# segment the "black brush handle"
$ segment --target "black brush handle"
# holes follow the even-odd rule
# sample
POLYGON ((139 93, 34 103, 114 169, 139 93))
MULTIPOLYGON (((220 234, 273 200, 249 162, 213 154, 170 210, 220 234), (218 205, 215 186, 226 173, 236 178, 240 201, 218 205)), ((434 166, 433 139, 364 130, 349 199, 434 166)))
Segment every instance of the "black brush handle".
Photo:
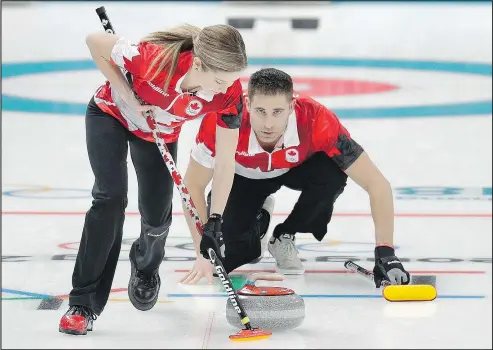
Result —
MULTIPOLYGON (((349 270, 353 271, 360 275, 365 277, 369 280, 373 282, 374 282, 374 274, 370 271, 355 263, 349 260, 344 263, 344 267, 349 270)), ((385 287, 391 284, 388 280, 384 280, 380 283, 385 287)))
POLYGON ((97 7, 96 12, 99 17, 104 29, 107 33, 114 34, 115 34, 114 28, 113 27, 108 17, 104 6, 102 6, 98 8, 97 7))
MULTIPOLYGON (((98 8, 97 7, 96 12, 105 31, 106 32, 112 34, 116 34, 112 24, 111 23, 107 14, 106 10, 104 6, 102 6, 98 8)), ((127 71, 126 70, 125 75, 125 76, 129 84, 133 91, 133 82, 132 75, 127 71)), ((135 97, 142 103, 143 103, 143 101, 134 93, 135 97)))

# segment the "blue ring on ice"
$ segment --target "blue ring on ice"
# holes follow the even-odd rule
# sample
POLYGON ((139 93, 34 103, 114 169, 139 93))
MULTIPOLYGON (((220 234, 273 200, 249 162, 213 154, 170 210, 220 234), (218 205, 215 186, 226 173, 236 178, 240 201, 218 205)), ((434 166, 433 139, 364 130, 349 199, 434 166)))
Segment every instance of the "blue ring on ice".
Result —
MULTIPOLYGON (((492 65, 483 63, 432 61, 337 58, 251 57, 248 62, 252 66, 262 66, 335 67, 348 67, 417 70, 435 72, 448 72, 460 74, 470 74, 492 77, 492 65)), ((342 119, 388 118, 472 116, 492 114, 492 100, 481 100, 480 101, 414 106, 386 107, 358 108, 336 108, 332 110, 342 119)), ((13 111, 35 113, 62 114, 76 116, 84 115, 87 103, 80 103, 38 99, 6 94, 2 94, 2 110, 7 111, 13 111)), ((97 69, 92 60, 62 60, 56 61, 22 62, 2 64, 2 79, 6 79, 25 75, 44 74, 97 69)))

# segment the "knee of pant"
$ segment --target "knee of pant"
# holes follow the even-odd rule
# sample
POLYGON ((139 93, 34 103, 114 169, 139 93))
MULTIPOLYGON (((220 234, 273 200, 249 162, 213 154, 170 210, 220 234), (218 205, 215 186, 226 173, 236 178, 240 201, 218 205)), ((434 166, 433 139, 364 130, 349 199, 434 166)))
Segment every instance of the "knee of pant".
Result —
POLYGON ((334 198, 334 202, 336 201, 338 197, 342 194, 345 188, 346 184, 344 184, 344 185, 340 187, 334 195, 333 198, 334 198))
POLYGON ((169 199, 160 203, 155 203, 153 206, 152 203, 146 204, 145 206, 140 202, 139 210, 143 221, 144 222, 151 227, 170 227, 172 220, 172 211, 173 207, 172 202, 172 198, 169 199))
POLYGON ((248 247, 252 245, 252 241, 254 241, 253 237, 253 233, 249 230, 238 231, 232 232, 228 235, 228 231, 223 230, 223 237, 225 248, 228 249, 228 247, 237 251, 241 251, 243 248, 248 249, 248 247))
POLYGON ((318 192, 325 198, 329 199, 333 198, 333 202, 342 194, 344 190, 346 185, 345 183, 341 185, 339 184, 329 184, 331 183, 320 186, 317 187, 313 189, 318 192))
POLYGON ((222 233, 225 246, 229 244, 237 245, 245 245, 245 247, 250 244, 254 236, 255 231, 255 226, 253 225, 250 227, 246 226, 242 223, 238 223, 235 227, 234 222, 226 218, 221 226, 222 233))
POLYGON ((100 193, 94 196, 93 205, 101 206, 113 210, 120 210, 124 211, 127 206, 128 202, 126 194, 103 193, 103 194, 100 193))
POLYGON ((236 244, 230 245, 228 250, 228 244, 225 244, 225 255, 227 260, 233 265, 234 265, 233 269, 249 263, 259 257, 261 253, 260 241, 259 244, 241 245, 239 246, 237 241, 236 244))

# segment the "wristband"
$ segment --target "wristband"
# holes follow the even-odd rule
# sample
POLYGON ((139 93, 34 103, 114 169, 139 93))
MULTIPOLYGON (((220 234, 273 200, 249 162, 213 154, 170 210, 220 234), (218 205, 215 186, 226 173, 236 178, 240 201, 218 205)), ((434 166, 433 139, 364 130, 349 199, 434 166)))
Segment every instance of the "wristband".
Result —
POLYGON ((385 246, 389 247, 393 249, 395 249, 394 245, 393 244, 383 243, 379 243, 381 244, 376 244, 376 247, 385 246))
POLYGON ((214 213, 210 215, 209 218, 209 219, 216 220, 221 220, 222 216, 220 214, 214 213))

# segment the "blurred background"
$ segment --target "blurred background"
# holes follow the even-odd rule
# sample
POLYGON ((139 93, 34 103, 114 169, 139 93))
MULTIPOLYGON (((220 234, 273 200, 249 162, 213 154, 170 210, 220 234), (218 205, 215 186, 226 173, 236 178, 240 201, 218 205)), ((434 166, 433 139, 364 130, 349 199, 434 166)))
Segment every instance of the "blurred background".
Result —
MULTIPOLYGON (((185 23, 203 26, 218 23, 229 23, 240 28, 246 44, 250 65, 242 81, 246 86, 249 74, 262 67, 273 66, 292 74, 297 92, 310 95, 334 111, 353 135, 365 148, 396 188, 396 195, 406 199, 425 198, 419 207, 412 201, 398 201, 397 206, 405 211, 428 210, 482 210, 491 191, 491 99, 492 25, 491 2, 407 2, 295 1, 229 1, 161 2, 103 1, 21 2, 3 1, 2 6, 2 40, 3 180, 5 209, 31 204, 29 200, 20 201, 4 191, 25 190, 26 196, 64 197, 48 205, 57 209, 67 208, 67 200, 78 209, 88 207, 87 196, 93 181, 86 154, 83 116, 87 102, 104 79, 92 62, 85 41, 86 34, 103 29, 94 9, 104 5, 118 34, 137 41, 149 32, 185 23), (475 201, 435 200, 448 197, 482 198, 475 201), (24 184, 41 187, 46 190, 31 191, 24 184)), ((183 172, 186 168, 190 146, 200 121, 196 120, 186 124, 180 140, 178 165, 183 172)), ((367 210, 368 203, 344 195, 340 200, 342 206, 350 205, 353 210, 367 210)), ((351 186, 347 191, 362 195, 358 188, 351 186)), ((134 177, 130 182, 131 193, 136 188, 134 177)), ((32 205, 36 208, 43 202, 35 201, 32 205)))

